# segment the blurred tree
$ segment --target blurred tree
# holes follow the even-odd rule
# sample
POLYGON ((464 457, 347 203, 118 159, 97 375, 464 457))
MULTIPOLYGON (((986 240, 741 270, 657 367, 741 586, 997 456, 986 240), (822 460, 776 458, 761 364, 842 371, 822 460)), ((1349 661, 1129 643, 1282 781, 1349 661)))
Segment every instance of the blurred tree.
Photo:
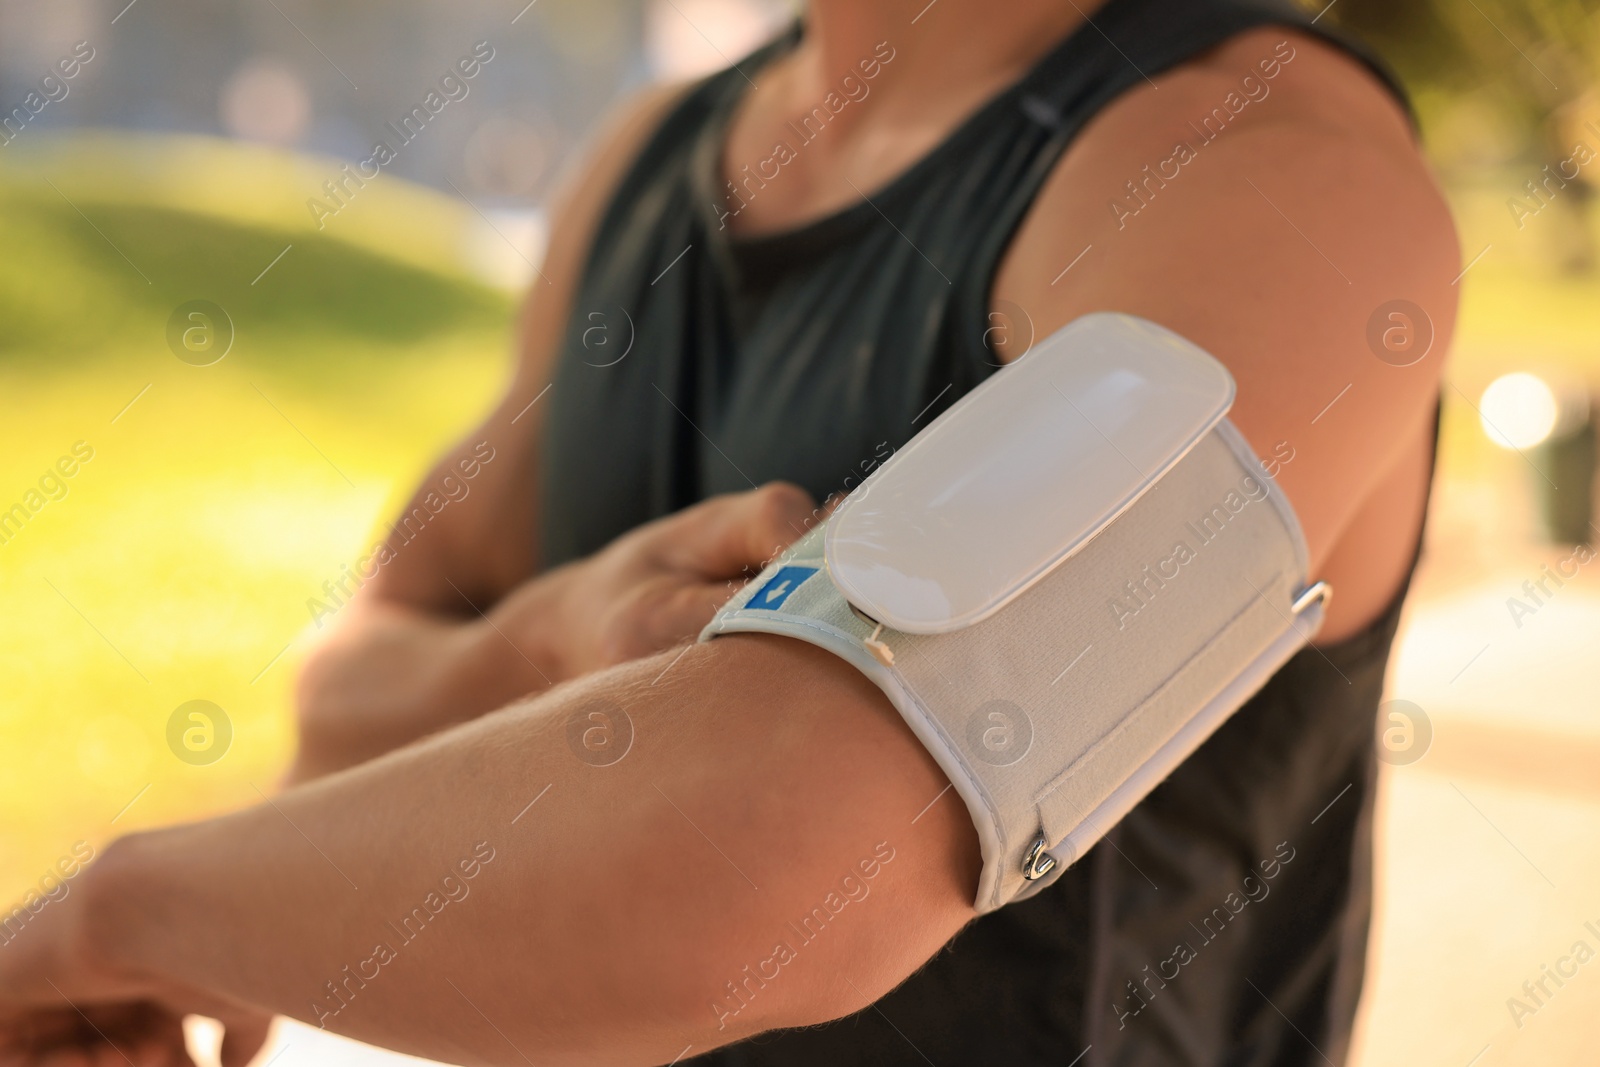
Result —
POLYGON ((1335 0, 1326 16, 1338 26, 1352 31, 1379 48, 1411 84, 1462 91, 1494 79, 1514 103, 1531 114, 1546 116, 1565 102, 1585 92, 1600 69, 1600 0, 1390 0, 1335 0))
MULTIPOLYGON (((1374 0, 1335 0, 1326 13, 1331 21, 1376 46, 1420 99, 1425 128, 1441 111, 1460 106, 1498 112, 1496 126, 1525 134, 1509 153, 1537 173, 1541 167, 1570 159, 1578 142, 1600 154, 1600 99, 1594 88, 1600 73, 1600 0, 1374 0)), ((1554 196, 1550 205, 1568 216, 1569 225, 1547 228, 1563 242, 1556 253, 1565 270, 1588 270, 1594 265, 1593 238, 1588 216, 1599 166, 1588 166, 1554 196)))

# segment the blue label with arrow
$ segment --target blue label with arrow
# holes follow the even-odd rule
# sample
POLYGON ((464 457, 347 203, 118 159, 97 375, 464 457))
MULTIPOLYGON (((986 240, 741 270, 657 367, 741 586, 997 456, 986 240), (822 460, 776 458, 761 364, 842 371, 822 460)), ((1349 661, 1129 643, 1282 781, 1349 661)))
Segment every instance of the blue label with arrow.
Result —
POLYGON ((816 567, 786 566, 779 569, 773 576, 745 605, 746 609, 754 608, 770 610, 778 610, 797 588, 818 571, 816 567))

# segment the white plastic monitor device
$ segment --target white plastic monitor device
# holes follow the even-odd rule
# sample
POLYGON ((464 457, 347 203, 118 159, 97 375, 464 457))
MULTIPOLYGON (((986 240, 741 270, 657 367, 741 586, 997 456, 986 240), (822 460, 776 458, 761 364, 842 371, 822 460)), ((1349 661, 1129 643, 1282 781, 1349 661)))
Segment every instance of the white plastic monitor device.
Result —
POLYGON ((842 593, 865 614, 895 630, 921 634, 944 633, 970 625, 992 615, 1073 554, 1138 500, 1223 418, 1236 396, 1233 378, 1217 360, 1171 332, 1129 316, 1098 314, 1077 320, 995 375, 993 385, 969 392, 880 467, 837 508, 827 528, 825 548, 829 574, 842 593))

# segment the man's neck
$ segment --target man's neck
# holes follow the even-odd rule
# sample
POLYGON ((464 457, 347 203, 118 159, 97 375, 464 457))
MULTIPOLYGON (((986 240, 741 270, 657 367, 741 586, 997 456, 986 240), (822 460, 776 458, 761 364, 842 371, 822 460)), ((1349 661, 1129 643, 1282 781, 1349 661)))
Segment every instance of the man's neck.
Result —
POLYGON ((1106 0, 945 0, 809 0, 806 17, 805 68, 823 83, 852 68, 884 41, 901 57, 897 80, 905 88, 943 83, 1005 84, 1017 76, 1103 4, 1106 0))
POLYGON ((723 161, 729 225, 745 233, 781 230, 827 214, 882 186, 937 146, 974 109, 1023 75, 1037 60, 1098 9, 1103 0, 893 0, 811 0, 803 39, 797 49, 755 75, 758 88, 746 93, 727 134, 723 161), (790 156, 775 158, 773 144, 782 142, 790 156))

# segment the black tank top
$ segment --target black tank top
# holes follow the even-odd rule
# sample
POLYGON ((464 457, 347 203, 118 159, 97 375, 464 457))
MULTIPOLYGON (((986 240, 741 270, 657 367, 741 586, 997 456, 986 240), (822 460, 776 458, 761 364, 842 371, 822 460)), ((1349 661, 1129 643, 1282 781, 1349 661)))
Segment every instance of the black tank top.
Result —
MULTIPOLYGON (((783 478, 821 498, 857 485, 866 472, 999 366, 985 344, 992 276, 1025 213, 1073 135, 1117 95, 1247 29, 1274 23, 1328 36, 1295 9, 1224 0, 1111 0, 1009 88, 995 96, 910 169, 856 205, 779 235, 733 239, 722 215, 735 206, 719 171, 726 126, 753 73, 799 40, 800 26, 730 70, 701 81, 669 112, 623 179, 598 227, 557 366, 542 452, 542 558, 547 567, 592 553, 628 529, 707 497, 783 478)), ((1046 892, 975 921, 914 976, 866 1011, 824 1026, 766 1035, 683 1063, 730 1065, 1050 1064, 1112 1065, 1341 1063, 1360 990, 1369 917, 1374 715, 1399 611, 1399 598, 1367 632, 1331 648, 1302 651, 1183 765, 1046 892)), ((740 197, 759 196, 765 179, 781 181, 781 158, 740 173, 740 197)), ((1399 97, 1391 76, 1356 52, 1399 97)), ((789 150, 803 153, 806 129, 797 129, 789 150)))

